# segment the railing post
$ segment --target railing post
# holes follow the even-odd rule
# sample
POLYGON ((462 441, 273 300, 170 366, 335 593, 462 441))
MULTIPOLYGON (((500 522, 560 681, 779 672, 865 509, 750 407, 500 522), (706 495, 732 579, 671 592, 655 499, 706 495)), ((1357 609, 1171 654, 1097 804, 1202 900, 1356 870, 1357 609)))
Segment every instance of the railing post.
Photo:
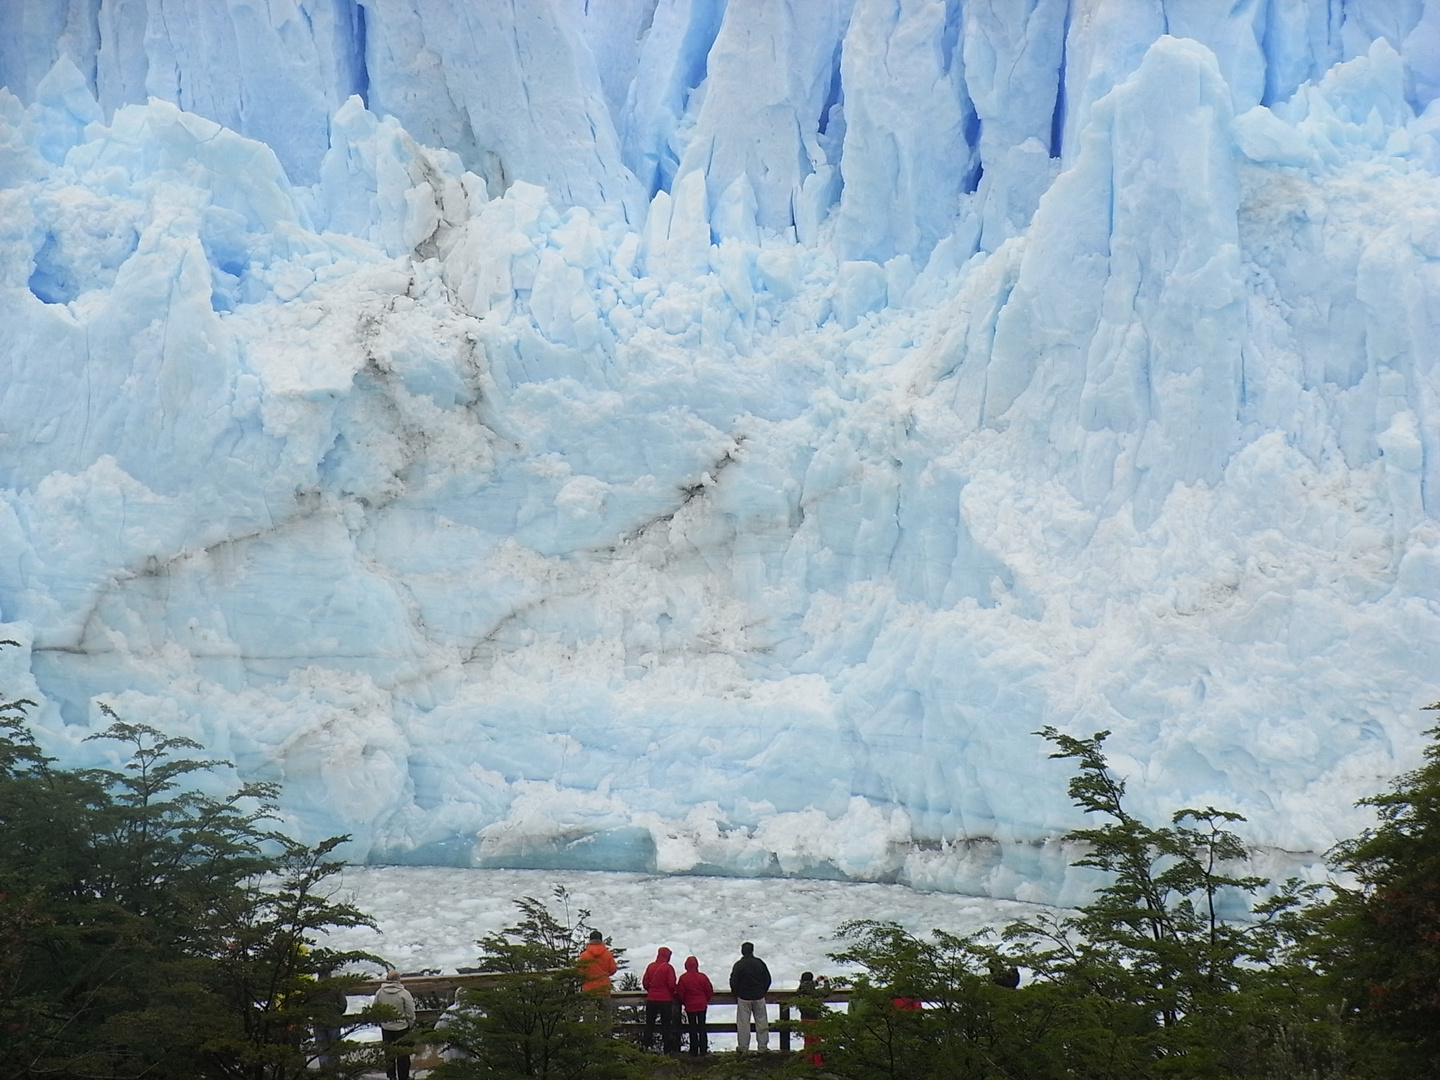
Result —
POLYGON ((782 1052, 787 1053, 791 1051, 791 1034, 789 1026, 790 1016, 790 1010, 788 1002, 782 1001, 779 1006, 779 1014, 781 1026, 780 1039, 780 1048, 782 1052))

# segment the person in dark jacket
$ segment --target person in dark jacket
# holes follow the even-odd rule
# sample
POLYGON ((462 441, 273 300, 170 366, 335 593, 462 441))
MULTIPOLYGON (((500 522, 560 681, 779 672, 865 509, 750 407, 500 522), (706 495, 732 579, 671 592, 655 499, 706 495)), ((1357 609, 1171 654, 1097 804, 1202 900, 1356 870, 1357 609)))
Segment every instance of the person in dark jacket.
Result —
MULTIPOLYGON (((812 972, 806 971, 801 974, 795 997, 803 1028, 817 1023, 822 1017, 825 1011, 822 987, 818 984, 812 972)), ((823 1053, 819 1049, 820 1036, 802 1032, 803 1045, 806 1050, 816 1046, 809 1054, 810 1063, 816 1067, 824 1065, 823 1053)))
POLYGON ((706 1015, 708 1004, 714 994, 712 981, 700 971, 696 956, 689 956, 684 963, 684 973, 678 978, 676 990, 677 997, 684 1010, 689 1032, 689 1053, 693 1056, 708 1053, 708 1039, 706 1027, 706 1015))
POLYGON ((1018 968, 1012 965, 1008 965, 996 957, 989 960, 989 967, 992 981, 995 985, 1005 988, 1013 989, 1018 988, 1021 980, 1018 968))
POLYGON ((660 946, 655 960, 646 969, 642 978, 642 987, 647 991, 643 1045, 647 1050, 654 1046, 654 1033, 657 1020, 660 1026, 663 1051, 668 1054, 679 1054, 679 1040, 678 1002, 676 998, 677 977, 670 962, 671 950, 660 946))
POLYGON ((343 1018, 348 1008, 348 998, 341 984, 335 981, 331 971, 324 971, 321 975, 314 992, 315 1013, 314 1031, 318 1065, 322 1068, 329 1068, 337 1062, 331 1049, 344 1038, 343 1018))
POLYGON ((741 946, 741 958, 733 965, 730 975, 730 989, 736 998, 737 1050, 742 1053, 749 1051, 751 1021, 754 1020, 757 1048, 763 1052, 768 1051, 768 1018, 765 997, 771 985, 771 976, 763 960, 755 956, 753 943, 745 942, 741 946))

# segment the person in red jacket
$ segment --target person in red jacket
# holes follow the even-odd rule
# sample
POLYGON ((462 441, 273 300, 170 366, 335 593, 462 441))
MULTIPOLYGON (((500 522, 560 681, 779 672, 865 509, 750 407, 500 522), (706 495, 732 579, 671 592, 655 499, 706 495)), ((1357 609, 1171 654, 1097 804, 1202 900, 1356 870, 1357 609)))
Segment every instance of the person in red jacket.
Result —
POLYGON ((700 971, 696 956, 689 956, 684 963, 684 973, 680 975, 676 985, 676 996, 685 1013, 689 1034, 689 1053, 693 1056, 708 1053, 708 1042, 706 1026, 706 1010, 714 992, 711 980, 700 971))
POLYGON ((661 1032, 663 1051, 668 1054, 679 1053, 679 1030, 676 994, 677 976, 669 961, 672 954, 670 948, 660 947, 656 959, 646 969, 642 978, 642 987, 647 991, 643 1045, 647 1050, 653 1048, 655 1024, 658 1020, 661 1032))

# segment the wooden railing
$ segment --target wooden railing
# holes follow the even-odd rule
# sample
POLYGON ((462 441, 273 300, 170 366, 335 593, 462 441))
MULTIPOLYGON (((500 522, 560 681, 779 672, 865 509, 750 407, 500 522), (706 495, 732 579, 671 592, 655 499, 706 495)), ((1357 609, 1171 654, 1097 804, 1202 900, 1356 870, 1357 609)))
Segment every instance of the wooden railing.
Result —
MULTIPOLYGON (((780 1019, 769 1023, 770 1030, 778 1032, 781 1052, 789 1052, 792 1048, 792 1034, 800 1030, 795 1014, 798 994, 793 990, 772 990, 766 996, 767 1005, 778 1005, 780 1019)), ((613 992, 612 999, 617 1006, 632 1005, 643 1006, 646 996, 645 991, 613 992)), ((849 1003, 851 992, 847 989, 820 990, 818 997, 827 1003, 849 1003)), ((729 1022, 706 1022, 707 1034, 737 1034, 737 1025, 733 1020, 729 1022)), ((735 1005, 736 999, 732 993, 717 991, 709 1003, 711 1007, 722 1005, 735 1005)), ((616 1030, 634 1034, 642 1033, 644 1025, 639 1023, 616 1023, 616 1030)), ((814 1001, 817 995, 808 995, 808 1000, 814 1001)))
MULTIPOLYGON (((495 973, 468 973, 452 975, 421 975, 405 977, 403 983, 415 999, 417 1010, 417 1027, 430 1028, 463 988, 485 985, 502 977, 495 973)), ((797 990, 772 989, 766 996, 767 1004, 778 1006, 780 1018, 769 1026, 778 1034, 782 1053, 792 1049, 792 1034, 800 1029, 795 1017, 797 990)), ((645 990, 612 992, 611 1001, 618 1008, 642 1006, 646 999, 645 990)), ((829 1004, 849 1003, 851 990, 844 988, 820 988, 818 998, 829 1004)), ((380 988, 380 981, 373 980, 349 986, 346 992, 353 996, 371 996, 380 988)), ((707 1034, 736 1034, 738 1025, 732 1021, 706 1023, 707 1034)), ((638 1035, 643 1031, 643 1023, 620 1021, 613 1026, 617 1032, 638 1035)), ((709 1006, 735 1005, 736 999, 732 993, 716 991, 709 1006)), ((808 1000, 815 1000, 816 995, 810 995, 808 1000)))

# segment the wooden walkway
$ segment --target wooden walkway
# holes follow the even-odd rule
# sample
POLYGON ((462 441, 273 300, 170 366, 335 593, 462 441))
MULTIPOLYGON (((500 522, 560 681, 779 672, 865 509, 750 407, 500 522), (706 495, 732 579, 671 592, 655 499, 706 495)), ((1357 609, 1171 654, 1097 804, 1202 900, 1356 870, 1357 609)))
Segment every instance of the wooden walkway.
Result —
MULTIPOLYGON (((449 975, 420 975, 404 977, 403 984, 415 998, 417 1010, 417 1026, 422 1029, 431 1029, 442 1012, 453 1003, 459 990, 493 982, 502 977, 495 973, 468 973, 449 975)), ((792 1049, 792 1034, 799 1030, 798 1019, 794 1016, 797 991, 772 988, 765 998, 769 1005, 778 1006, 779 1018, 770 1024, 770 1029, 778 1034, 782 1053, 792 1049)), ((616 1008, 642 1007, 646 999, 645 990, 612 992, 611 999, 616 1008)), ((820 999, 830 1004, 848 1003, 852 995, 849 989, 830 988, 821 990, 820 999)), ((381 986, 380 980, 371 980, 346 988, 350 996, 372 996, 381 986)), ((706 1025, 707 1034, 736 1034, 736 1022, 729 1022, 711 1022, 706 1025)), ((613 1026, 617 1032, 638 1036, 643 1032, 643 1023, 620 1021, 613 1026)), ((709 1007, 735 1005, 735 996, 727 991, 716 991, 709 1007)))

